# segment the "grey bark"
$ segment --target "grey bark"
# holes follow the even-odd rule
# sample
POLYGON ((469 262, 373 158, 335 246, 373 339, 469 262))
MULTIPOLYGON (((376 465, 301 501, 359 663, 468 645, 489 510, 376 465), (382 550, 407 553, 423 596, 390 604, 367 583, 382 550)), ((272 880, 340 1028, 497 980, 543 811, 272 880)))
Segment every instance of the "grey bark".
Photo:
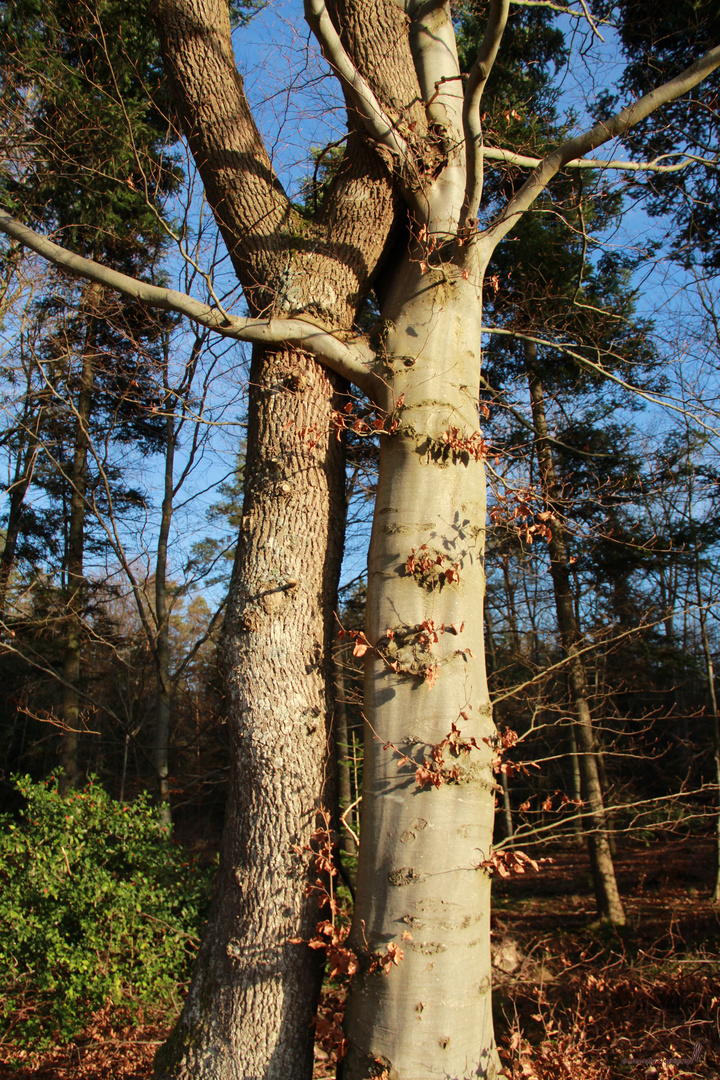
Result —
POLYGON ((389 326, 385 357, 389 408, 404 395, 398 433, 381 444, 377 498, 370 551, 366 635, 374 650, 368 654, 365 689, 366 730, 361 840, 352 942, 361 959, 361 972, 353 981, 345 1025, 351 1044, 342 1072, 343 1080, 364 1080, 384 1065, 392 1078, 494 1076, 497 1066, 492 1027, 489 941, 490 877, 481 864, 491 856, 494 791, 489 743, 494 731, 485 675, 483 621, 485 512, 484 465, 470 453, 451 452, 442 439, 454 426, 468 437, 478 426, 480 306, 477 272, 471 282, 451 267, 425 271, 409 262, 398 276, 399 290, 384 312, 389 326), (445 751, 446 765, 440 786, 418 784, 415 770, 431 763, 432 753, 456 724, 469 753, 445 751), (373 957, 386 955, 389 945, 401 947, 405 956, 388 974, 372 965, 373 957), (407 570, 412 551, 420 562, 424 545, 436 570, 407 570))
POLYGON ((341 553, 342 447, 331 433, 332 376, 322 376, 300 396, 295 387, 308 376, 314 361, 289 351, 253 358, 243 530, 240 535, 223 635, 223 653, 228 695, 228 722, 232 746, 231 783, 215 899, 183 1013, 170 1039, 156 1057, 156 1077, 266 1077, 270 1080, 309 1076, 312 1062, 312 1018, 320 985, 320 964, 317 952, 291 941, 313 937, 318 914, 315 894, 305 895, 315 876, 303 846, 310 843, 320 805, 331 796, 326 789, 326 753, 332 681, 331 647, 335 586, 341 553), (297 438, 297 426, 309 420, 321 433, 314 447, 297 438))

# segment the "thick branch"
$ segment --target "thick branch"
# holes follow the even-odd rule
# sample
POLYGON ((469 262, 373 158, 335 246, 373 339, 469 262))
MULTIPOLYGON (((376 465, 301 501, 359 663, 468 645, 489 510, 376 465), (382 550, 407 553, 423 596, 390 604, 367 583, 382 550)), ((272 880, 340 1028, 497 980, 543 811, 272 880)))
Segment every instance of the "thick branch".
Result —
POLYGON ((172 289, 151 285, 72 253, 0 211, 0 231, 23 244, 57 267, 74 275, 115 290, 130 299, 146 305, 184 315, 193 321, 226 337, 258 344, 273 344, 286 343, 309 352, 331 369, 349 380, 373 399, 377 380, 370 367, 374 355, 361 337, 348 341, 305 319, 249 318, 229 315, 188 295, 172 289))
POLYGON ((463 111, 463 124, 466 152, 466 187, 461 218, 462 223, 476 216, 481 200, 483 184, 483 161, 482 128, 480 117, 480 107, 483 93, 498 51, 508 16, 509 0, 492 0, 487 25, 481 46, 470 74, 466 90, 463 111))
POLYGON ((335 72, 348 98, 352 101, 370 136, 400 159, 407 157, 407 144, 381 105, 367 81, 356 68, 343 45, 327 10, 324 0, 305 0, 304 8, 306 20, 319 43, 324 56, 335 72))
POLYGON ((716 46, 675 78, 648 93, 607 121, 601 121, 584 133, 567 141, 541 161, 539 165, 495 221, 482 235, 484 240, 489 241, 489 252, 511 230, 520 216, 528 209, 554 176, 571 161, 577 161, 597 147, 623 134, 662 106, 682 96, 699 83, 720 65, 720 46, 716 46))
POLYGON ((410 9, 409 42, 429 124, 448 132, 455 142, 459 142, 462 126, 463 91, 457 51, 456 37, 447 0, 422 0, 410 9))
POLYGON ((273 309, 277 292, 272 286, 278 276, 278 263, 284 262, 279 250, 283 231, 289 227, 295 213, 273 169, 271 159, 250 110, 241 77, 235 65, 227 0, 153 0, 151 5, 159 35, 162 55, 172 94, 207 195, 251 311, 257 315, 273 309))

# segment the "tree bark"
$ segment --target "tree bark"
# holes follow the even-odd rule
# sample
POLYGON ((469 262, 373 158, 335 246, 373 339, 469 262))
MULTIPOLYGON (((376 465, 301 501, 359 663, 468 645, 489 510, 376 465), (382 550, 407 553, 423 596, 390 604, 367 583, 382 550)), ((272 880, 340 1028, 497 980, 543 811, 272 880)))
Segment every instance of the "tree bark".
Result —
POLYGON ((580 652, 580 632, 575 613, 563 527, 557 514, 558 488, 545 411, 543 387, 536 366, 536 346, 526 342, 526 360, 536 444, 543 497, 551 516, 548 522, 550 531, 549 552, 557 618, 563 651, 568 659, 568 678, 571 696, 576 713, 575 734, 586 811, 583 816, 598 914, 602 921, 622 925, 626 921, 617 885, 609 840, 603 796, 597 760, 597 746, 590 708, 586 675, 580 652))
MULTIPOLYGON (((328 789, 328 747, 331 742, 331 640, 335 591, 342 550, 344 481, 343 446, 332 430, 341 382, 303 354, 284 348, 254 355, 251 376, 244 521, 231 584, 224 633, 232 773, 216 897, 184 1011, 168 1043, 156 1055, 156 1077, 224 1080, 241 1074, 270 1080, 306 1080, 312 1069, 312 1021, 321 979, 318 953, 290 939, 314 937, 318 912, 314 898, 305 896, 313 859, 300 850, 309 844, 321 803, 335 797, 328 789)), ((394 220, 397 201, 385 164, 357 133, 351 134, 346 162, 334 180, 317 224, 299 215, 283 192, 251 115, 233 56, 227 7, 221 0, 157 0, 155 7, 166 71, 203 184, 253 314, 307 314, 333 327, 351 328, 367 295, 394 220)), ((350 37, 362 5, 350 2, 346 24, 350 37)), ((403 16, 382 0, 395 23, 404 28, 403 16)), ((371 53, 365 59, 382 67, 384 56, 371 53)))
MULTIPOLYGON (((715 770, 715 777, 720 800, 720 715, 714 679, 714 667, 707 627, 707 615, 702 593, 700 574, 699 555, 696 550, 694 562, 694 571, 696 591, 706 678, 713 722, 713 754, 715 770)), ((716 875, 712 898, 715 903, 720 903, 720 805, 719 803, 716 818, 716 875)))
POLYGON ((240 1075, 278 1080, 309 1077, 312 1066, 313 1018, 320 985, 321 966, 317 952, 291 939, 314 937, 318 902, 305 890, 316 878, 303 846, 310 844, 321 804, 334 796, 327 789, 328 718, 332 693, 331 637, 334 631, 335 590, 342 550, 343 448, 331 432, 331 411, 339 406, 334 376, 318 374, 314 361, 296 352, 255 354, 252 365, 243 527, 239 540, 223 635, 223 650, 232 751, 231 784, 215 899, 183 1013, 170 1039, 157 1055, 155 1077, 222 1080, 240 1075), (297 387, 311 376, 316 380, 299 393, 297 387), (307 427, 315 433, 298 438, 298 430, 307 427))
POLYGON ((497 1068, 492 1029, 489 938, 490 876, 481 864, 490 858, 495 791, 490 748, 494 732, 485 674, 483 629, 485 496, 484 463, 469 450, 468 438, 478 430, 480 312, 479 274, 470 282, 450 266, 423 273, 419 262, 407 261, 400 269, 398 294, 386 309, 388 412, 402 399, 398 432, 381 442, 377 498, 369 558, 365 700, 366 730, 360 858, 352 939, 362 967, 352 984, 345 1026, 351 1046, 342 1068, 343 1080, 363 1080, 381 1073, 397 1079, 494 1075, 497 1068), (388 946, 400 946, 405 956, 387 973, 372 961, 387 954, 388 946), (433 770, 433 748, 440 748, 445 761, 431 782, 423 782, 423 769, 433 770), (456 727, 468 752, 442 744, 456 727), (462 432, 453 450, 445 440, 454 429, 462 432))
POLYGON ((6 609, 8 587, 17 549, 17 542, 21 533, 24 502, 27 490, 31 482, 37 451, 34 437, 28 445, 24 445, 19 449, 13 482, 9 491, 9 501, 7 525, 5 531, 5 540, 0 558, 0 617, 4 616, 6 609))
POLYGON ((157 633, 155 645, 157 668, 156 672, 157 684, 156 711, 153 747, 153 761, 161 818, 166 826, 170 826, 172 821, 169 792, 169 751, 172 693, 173 689, 170 668, 170 629, 167 599, 167 565, 168 543, 173 511, 174 488, 175 424, 175 413, 168 392, 167 368, 165 364, 164 371, 164 384, 167 411, 166 426, 164 485, 161 519, 156 552, 155 581, 155 610, 157 633))

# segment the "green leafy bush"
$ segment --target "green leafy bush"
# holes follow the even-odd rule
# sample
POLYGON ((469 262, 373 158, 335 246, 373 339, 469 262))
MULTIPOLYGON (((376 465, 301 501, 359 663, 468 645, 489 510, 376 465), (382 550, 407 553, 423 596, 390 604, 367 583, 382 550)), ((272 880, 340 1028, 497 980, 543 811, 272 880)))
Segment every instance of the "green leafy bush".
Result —
POLYGON ((90 1014, 106 1001, 158 1002, 170 989, 187 978, 206 909, 211 875, 174 844, 146 794, 125 805, 112 800, 95 781, 82 790, 60 795, 56 780, 37 784, 26 777, 15 780, 26 804, 20 820, 4 815, 0 817, 0 1017, 12 1041, 44 1043, 49 1038, 68 1038, 79 1031, 90 1014))

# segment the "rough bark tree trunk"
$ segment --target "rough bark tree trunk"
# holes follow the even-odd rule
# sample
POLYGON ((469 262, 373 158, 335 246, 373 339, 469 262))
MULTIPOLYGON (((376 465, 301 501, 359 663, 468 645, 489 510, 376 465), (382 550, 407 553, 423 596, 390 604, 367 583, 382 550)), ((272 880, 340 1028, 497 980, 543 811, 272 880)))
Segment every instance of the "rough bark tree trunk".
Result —
MULTIPOLYGON (((307 1080, 312 1070, 312 1028, 320 977, 318 953, 290 939, 314 937, 317 907, 305 893, 314 860, 292 849, 309 845, 321 802, 328 799, 328 760, 331 684, 330 654, 334 601, 342 547, 344 483, 343 446, 333 432, 333 411, 339 406, 338 379, 305 354, 284 348, 254 355, 251 376, 244 520, 230 590, 224 633, 232 773, 216 898, 184 1010, 172 1037, 156 1058, 156 1077, 218 1080, 243 1075, 272 1080, 307 1080)), ((348 330, 370 290, 371 278, 385 247, 398 203, 385 165, 354 131, 349 138, 347 166, 339 171, 328 194, 322 221, 315 225, 298 215, 279 184, 249 109, 233 56, 227 7, 221 0, 156 0, 155 8, 166 70, 195 160, 251 312, 269 316, 302 314, 348 330)), ((382 1, 389 14, 384 30, 385 53, 369 53, 395 93, 402 83, 388 52, 387 24, 404 31, 403 15, 382 1)), ((363 5, 351 0, 343 5, 343 30, 349 49, 364 30, 363 5)))
POLYGON ((231 783, 215 901, 181 1019, 156 1060, 156 1077, 222 1080, 240 1075, 278 1080, 308 1077, 312 1066, 313 1018, 322 969, 317 952, 291 939, 314 937, 318 901, 304 892, 315 876, 302 847, 310 842, 322 800, 327 797, 326 751, 329 735, 326 724, 332 691, 331 637, 334 630, 335 589, 342 549, 343 449, 331 431, 331 413, 338 405, 335 376, 318 373, 315 363, 299 353, 285 350, 255 356, 252 365, 244 512, 223 634, 223 654, 229 699, 227 705, 232 747, 231 783), (298 428, 310 427, 317 433, 298 441, 298 428))
POLYGON ((587 809, 583 817, 598 914, 602 921, 623 925, 626 919, 617 886, 609 839, 597 758, 597 746, 590 708, 586 675, 580 652, 580 633, 575 613, 563 527, 556 511, 559 493, 545 411, 543 386, 536 367, 536 346, 528 341, 526 345, 526 362, 542 492, 547 509, 553 513, 548 523, 550 529, 549 552, 557 618, 563 650, 568 660, 568 680, 576 717, 574 732, 578 750, 578 763, 582 779, 584 801, 587 809))

